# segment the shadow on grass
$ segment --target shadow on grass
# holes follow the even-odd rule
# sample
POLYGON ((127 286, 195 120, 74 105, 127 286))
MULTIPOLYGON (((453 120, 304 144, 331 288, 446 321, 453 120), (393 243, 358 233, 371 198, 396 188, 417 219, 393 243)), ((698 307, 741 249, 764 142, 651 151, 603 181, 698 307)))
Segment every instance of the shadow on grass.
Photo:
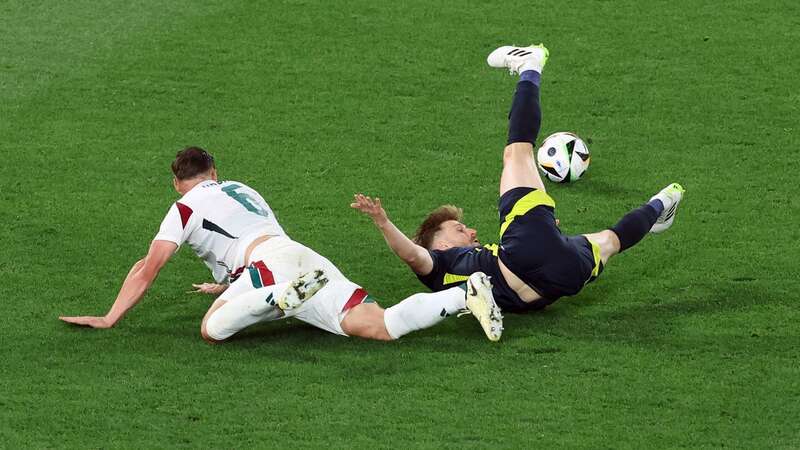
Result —
POLYGON ((507 321, 506 329, 516 328, 536 330, 540 333, 595 342, 621 343, 647 347, 667 348, 671 347, 684 348, 706 343, 733 349, 745 342, 749 347, 755 342, 751 339, 763 338, 760 347, 798 338, 783 330, 780 326, 772 327, 764 323, 774 323, 763 317, 769 314, 763 307, 786 305, 791 301, 776 290, 764 290, 754 285, 738 283, 716 284, 710 282, 667 293, 661 298, 648 303, 618 304, 607 303, 590 296, 557 302, 544 312, 515 317, 507 321), (687 322, 700 325, 686 334, 687 322), (756 320, 752 312, 757 308, 761 309, 760 318, 756 320), (720 321, 720 317, 724 317, 731 321, 720 321))
POLYGON ((622 289, 608 287, 583 294, 579 298, 563 299, 542 312, 506 315, 504 337, 498 344, 488 342, 473 317, 451 318, 432 328, 408 335, 397 341, 383 342, 335 335, 295 320, 257 324, 236 335, 223 345, 206 344, 199 336, 199 316, 175 309, 170 314, 160 311, 133 317, 122 326, 111 330, 91 330, 65 326, 73 337, 64 340, 65 347, 77 350, 102 344, 106 350, 126 351, 132 349, 144 355, 183 354, 194 353, 197 358, 226 361, 251 360, 271 361, 299 366, 318 365, 339 369, 350 376, 405 373, 421 370, 435 358, 435 365, 476 360, 513 358, 533 362, 576 350, 575 343, 581 341, 616 346, 620 344, 649 349, 682 351, 706 348, 731 353, 746 348, 748 354, 761 348, 766 352, 783 352, 784 343, 794 339, 786 329, 757 328, 768 321, 769 305, 789 305, 790 300, 780 292, 747 282, 731 284, 709 282, 663 293, 662 299, 646 303, 640 302, 616 303, 613 298, 624 295, 622 289), (754 308, 761 308, 754 326, 747 328, 748 317, 754 308))

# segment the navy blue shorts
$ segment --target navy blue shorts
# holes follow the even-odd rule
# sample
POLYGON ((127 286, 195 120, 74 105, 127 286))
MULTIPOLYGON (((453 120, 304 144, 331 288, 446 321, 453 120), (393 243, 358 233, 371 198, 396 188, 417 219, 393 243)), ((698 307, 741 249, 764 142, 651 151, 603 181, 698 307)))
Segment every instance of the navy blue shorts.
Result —
POLYGON ((599 246, 583 236, 564 236, 556 225, 554 212, 555 202, 546 192, 526 187, 519 187, 507 191, 499 200, 498 206, 501 224, 500 232, 501 238, 498 255, 502 262, 517 276, 544 298, 530 304, 530 309, 540 309, 561 297, 575 295, 589 282, 594 280, 602 271, 599 246))

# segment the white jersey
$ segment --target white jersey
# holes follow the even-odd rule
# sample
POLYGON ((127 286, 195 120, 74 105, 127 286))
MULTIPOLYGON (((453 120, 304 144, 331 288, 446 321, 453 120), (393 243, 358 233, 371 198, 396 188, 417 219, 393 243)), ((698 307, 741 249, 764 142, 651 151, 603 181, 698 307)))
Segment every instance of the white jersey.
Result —
POLYGON ((214 279, 219 283, 227 282, 232 274, 243 269, 246 249, 253 240, 260 236, 286 236, 285 232, 277 221, 272 210, 258 192, 242 183, 231 181, 219 182, 208 180, 198 184, 171 206, 154 240, 163 240, 173 242, 179 246, 186 242, 206 264, 212 272, 214 279))

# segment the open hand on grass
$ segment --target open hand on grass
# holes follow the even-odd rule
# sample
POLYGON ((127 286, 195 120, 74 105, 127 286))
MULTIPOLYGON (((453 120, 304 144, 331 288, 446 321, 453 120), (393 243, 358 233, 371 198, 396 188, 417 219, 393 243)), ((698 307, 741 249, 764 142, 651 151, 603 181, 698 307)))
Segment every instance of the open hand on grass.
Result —
POLYGON ((85 326, 93 328, 103 329, 112 327, 114 323, 112 323, 104 317, 92 316, 60 316, 59 319, 67 323, 81 326, 85 326))

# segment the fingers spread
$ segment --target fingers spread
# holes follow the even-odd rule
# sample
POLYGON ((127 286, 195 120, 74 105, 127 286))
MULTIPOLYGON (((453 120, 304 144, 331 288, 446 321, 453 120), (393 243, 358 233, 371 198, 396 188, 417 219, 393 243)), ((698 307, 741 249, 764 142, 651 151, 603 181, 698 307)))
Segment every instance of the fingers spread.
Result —
POLYGON ((85 325, 87 322, 85 317, 59 317, 59 319, 67 323, 79 325, 85 325))

